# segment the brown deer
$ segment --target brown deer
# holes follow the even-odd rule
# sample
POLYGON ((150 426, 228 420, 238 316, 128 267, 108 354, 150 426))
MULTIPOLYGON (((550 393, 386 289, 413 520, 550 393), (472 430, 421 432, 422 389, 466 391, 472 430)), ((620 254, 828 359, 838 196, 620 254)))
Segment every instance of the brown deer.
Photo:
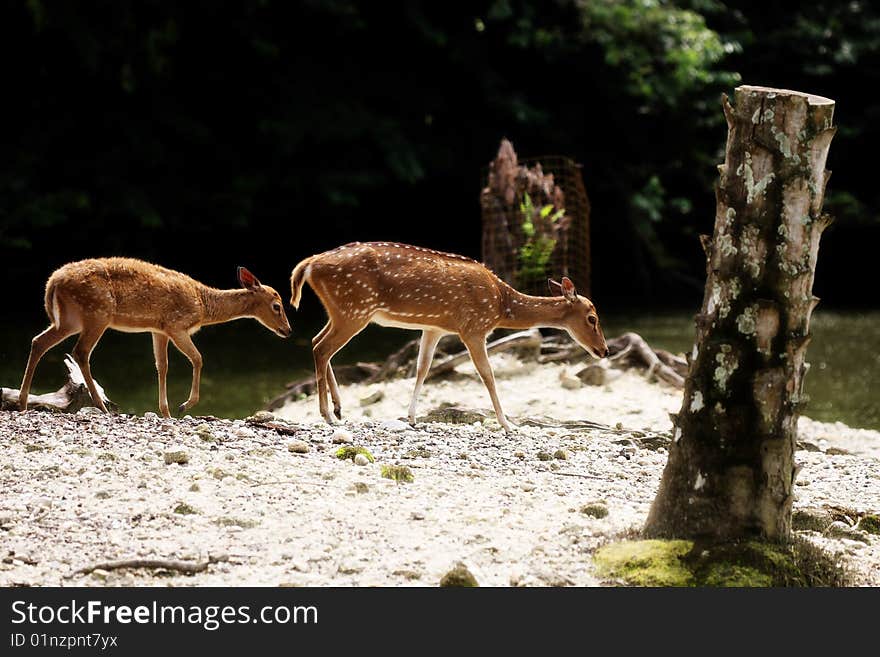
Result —
POLYGON ((209 287, 181 273, 139 260, 127 258, 104 258, 79 261, 62 266, 51 275, 46 285, 45 308, 51 322, 51 326, 34 338, 20 391, 19 409, 25 410, 35 368, 41 357, 50 349, 71 335, 80 334, 72 354, 80 368, 93 401, 102 411, 107 412, 90 373, 90 354, 107 328, 125 332, 151 332, 159 387, 159 407, 163 417, 170 417, 166 392, 167 352, 169 339, 190 360, 193 370, 189 399, 178 407, 179 414, 198 403, 202 357, 190 337, 203 326, 251 316, 281 337, 289 337, 291 330, 278 293, 271 287, 261 285, 254 275, 244 267, 238 267, 238 279, 242 289, 220 290, 209 287))
POLYGON ((329 360, 371 321, 383 326, 421 329, 422 335, 417 363, 416 382, 409 409, 409 421, 415 423, 416 400, 431 364, 437 343, 444 334, 457 334, 464 344, 490 395, 499 423, 508 432, 513 430, 500 405, 486 348, 486 336, 496 328, 550 327, 564 329, 588 352, 598 358, 607 356, 608 350, 593 302, 576 293, 573 283, 567 278, 549 283, 561 296, 539 297, 520 293, 502 281, 482 264, 465 257, 397 243, 374 242, 349 244, 305 259, 294 268, 291 279, 292 305, 298 309, 304 283, 308 282, 326 309, 329 321, 312 341, 320 410, 325 420, 333 424, 327 401, 328 387, 337 419, 342 419, 338 388, 329 360))

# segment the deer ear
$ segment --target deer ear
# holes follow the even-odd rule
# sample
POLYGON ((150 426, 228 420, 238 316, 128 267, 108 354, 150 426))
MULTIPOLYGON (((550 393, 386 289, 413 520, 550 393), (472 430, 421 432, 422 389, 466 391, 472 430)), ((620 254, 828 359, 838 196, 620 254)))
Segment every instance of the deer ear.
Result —
POLYGON ((567 277, 562 277, 561 287, 563 296, 569 301, 572 302, 576 300, 577 294, 575 287, 572 281, 567 277))
POLYGON ((239 266, 237 271, 238 273, 238 279, 241 287, 251 290, 255 290, 260 287, 260 283, 258 280, 247 268, 239 266))
POLYGON ((562 289, 562 285, 558 282, 548 278, 548 286, 552 295, 561 296, 563 293, 562 289))

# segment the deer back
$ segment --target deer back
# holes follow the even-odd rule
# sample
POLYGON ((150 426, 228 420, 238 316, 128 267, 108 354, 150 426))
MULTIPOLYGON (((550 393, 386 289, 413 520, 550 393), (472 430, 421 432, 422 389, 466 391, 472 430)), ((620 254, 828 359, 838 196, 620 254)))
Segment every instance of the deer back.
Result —
POLYGON ((381 243, 354 243, 313 257, 309 262, 308 281, 333 319, 348 318, 354 321, 373 320, 381 324, 419 328, 434 327, 457 333, 492 329, 500 320, 503 303, 503 291, 496 276, 481 264, 465 257, 402 244, 381 243))

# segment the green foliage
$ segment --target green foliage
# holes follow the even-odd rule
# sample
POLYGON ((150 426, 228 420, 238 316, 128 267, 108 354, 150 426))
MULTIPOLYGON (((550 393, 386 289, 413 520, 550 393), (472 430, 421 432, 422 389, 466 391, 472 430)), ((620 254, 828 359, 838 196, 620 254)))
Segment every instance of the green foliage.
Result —
POLYGON ((520 211, 522 218, 521 228, 526 239, 519 252, 519 285, 526 288, 532 283, 546 278, 548 274, 547 267, 557 243, 556 235, 559 227, 558 222, 565 214, 565 209, 554 210, 554 205, 549 204, 536 208, 530 196, 526 191, 520 204, 520 211))
POLYGON ((650 112, 658 103, 677 105, 692 91, 708 85, 721 84, 728 86, 735 84, 739 78, 735 73, 714 70, 714 65, 737 47, 733 42, 724 42, 718 34, 707 27, 704 17, 697 12, 677 7, 675 3, 662 0, 580 0, 577 4, 581 12, 586 38, 600 45, 604 52, 604 62, 624 76, 628 93, 650 102, 642 108, 650 112))

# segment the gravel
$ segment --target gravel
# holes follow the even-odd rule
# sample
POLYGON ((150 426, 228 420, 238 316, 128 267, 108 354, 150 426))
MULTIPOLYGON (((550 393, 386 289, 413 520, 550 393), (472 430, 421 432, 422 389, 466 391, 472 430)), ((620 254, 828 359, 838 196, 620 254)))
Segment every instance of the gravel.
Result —
MULTIPOLYGON (((513 375, 500 365, 500 396, 512 415, 544 415, 566 420, 586 416, 622 430, 524 426, 507 436, 493 419, 469 424, 418 423, 414 427, 396 419, 405 411, 411 380, 389 382, 383 399, 371 405, 375 419, 363 417, 358 400, 376 391, 360 385, 342 388, 344 408, 356 416, 339 429, 315 420, 315 398, 246 421, 203 418, 165 419, 148 416, 0 412, 0 491, 0 549, 0 585, 176 586, 379 585, 434 585, 461 561, 483 586, 599 585, 589 557, 598 546, 644 523, 668 455, 661 445, 669 430, 668 413, 680 406, 680 393, 627 373, 605 386, 565 390, 552 366, 522 367, 513 375), (191 576, 145 570, 116 570, 96 575, 71 575, 77 569, 100 562, 134 558, 205 560, 221 553, 229 559, 191 576), (375 457, 376 467, 359 467, 351 460, 338 460, 336 442, 366 447, 375 457), (382 478, 387 466, 407 466, 414 476, 411 482, 382 478), (259 423, 270 418, 296 433, 285 436, 259 423), (565 453, 566 459, 539 460, 535 455, 565 453), (595 511, 598 499, 608 515, 595 511)), ((843 507, 857 514, 880 512, 880 433, 802 420, 800 439, 821 447, 820 451, 796 451, 801 486, 796 486, 794 508, 843 507), (849 452, 828 454, 830 446, 849 452)), ((832 533, 806 530, 801 533, 847 562, 860 584, 880 586, 880 536, 835 526, 832 533)), ((427 384, 422 404, 426 412, 445 400, 471 407, 487 397, 478 379, 463 375, 453 380, 427 384)))

